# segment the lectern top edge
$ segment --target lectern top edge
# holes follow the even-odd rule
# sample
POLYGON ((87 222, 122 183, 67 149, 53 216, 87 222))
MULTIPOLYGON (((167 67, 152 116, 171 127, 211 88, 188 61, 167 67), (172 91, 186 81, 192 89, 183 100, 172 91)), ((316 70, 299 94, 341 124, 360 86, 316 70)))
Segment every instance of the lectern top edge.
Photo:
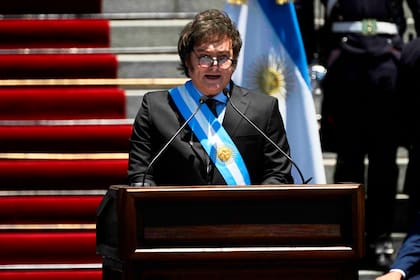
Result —
POLYGON ((320 190, 324 189, 331 190, 352 190, 361 188, 363 186, 359 184, 353 184, 306 184, 302 185, 298 184, 271 185, 260 185, 238 186, 215 185, 209 186, 205 185, 201 186, 153 186, 135 187, 124 185, 114 185, 109 188, 114 189, 123 189, 127 192, 149 191, 153 191, 157 189, 160 191, 167 192, 183 190, 187 191, 196 190, 206 191, 225 190, 256 190, 260 191, 267 190, 320 190))

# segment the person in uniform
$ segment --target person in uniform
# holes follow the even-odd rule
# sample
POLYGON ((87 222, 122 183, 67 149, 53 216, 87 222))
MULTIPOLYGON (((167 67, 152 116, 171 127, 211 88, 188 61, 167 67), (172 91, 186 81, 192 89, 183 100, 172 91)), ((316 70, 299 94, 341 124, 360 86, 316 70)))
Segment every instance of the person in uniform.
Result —
MULTIPOLYGON (((404 192, 409 195, 408 204, 408 224, 414 224, 408 232, 389 271, 376 279, 381 280, 420 279, 420 189, 416 174, 420 168, 420 122, 417 115, 417 111, 420 105, 420 84, 418 81, 420 70, 420 37, 419 37, 405 44, 401 53, 397 82, 398 98, 398 112, 400 144, 408 150, 409 154, 409 161, 407 167, 404 185, 404 192)), ((418 36, 420 33, 420 23, 417 19, 415 27, 418 36)), ((411 6, 412 10, 419 9, 420 5, 415 6, 411 6)), ((415 5, 417 3, 411 3, 411 5, 415 5)))
MULTIPOLYGON (((366 241, 367 245, 366 258, 367 264, 382 269, 387 268, 392 261, 393 247, 390 235, 392 227, 398 176, 398 168, 396 161, 398 142, 396 114, 396 89, 399 57, 403 44, 402 35, 407 27, 402 0, 322 0, 326 13, 325 23, 322 29, 320 57, 326 66, 327 72, 321 84, 323 93, 321 127, 320 134, 324 151, 336 152, 336 166, 334 174, 334 183, 347 182, 366 183, 366 241), (365 159, 369 164, 365 170, 365 159)), ((418 8, 420 0, 407 0, 414 13, 420 13, 418 8)))

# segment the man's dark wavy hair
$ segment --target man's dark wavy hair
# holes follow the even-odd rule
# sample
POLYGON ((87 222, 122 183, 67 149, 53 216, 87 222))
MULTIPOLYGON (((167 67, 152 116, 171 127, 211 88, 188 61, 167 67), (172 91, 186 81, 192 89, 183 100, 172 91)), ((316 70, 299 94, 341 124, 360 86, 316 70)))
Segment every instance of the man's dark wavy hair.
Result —
POLYGON ((179 69, 183 71, 186 76, 189 77, 188 68, 185 62, 186 61, 196 45, 208 42, 212 42, 224 39, 225 37, 232 39, 233 59, 234 62, 232 67, 236 67, 236 62, 242 45, 242 41, 239 32, 232 21, 229 17, 226 12, 215 9, 209 9, 197 14, 191 22, 187 24, 181 32, 178 43, 178 52, 181 62, 179 69))

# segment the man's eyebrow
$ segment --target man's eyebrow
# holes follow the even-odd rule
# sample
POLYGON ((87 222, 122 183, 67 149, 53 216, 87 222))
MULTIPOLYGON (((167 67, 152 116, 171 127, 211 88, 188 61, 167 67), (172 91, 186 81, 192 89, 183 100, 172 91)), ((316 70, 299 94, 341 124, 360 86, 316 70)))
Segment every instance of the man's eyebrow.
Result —
POLYGON ((197 53, 209 54, 224 55, 229 55, 230 53, 230 51, 229 50, 217 51, 212 51, 204 50, 204 49, 202 50, 198 49, 194 51, 197 53))

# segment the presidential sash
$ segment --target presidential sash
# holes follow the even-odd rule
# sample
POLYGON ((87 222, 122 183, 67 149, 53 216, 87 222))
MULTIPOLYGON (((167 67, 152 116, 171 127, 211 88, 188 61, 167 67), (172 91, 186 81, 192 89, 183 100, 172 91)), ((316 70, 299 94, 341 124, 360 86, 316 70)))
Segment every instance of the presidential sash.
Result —
MULTIPOLYGON (((228 134, 222 126, 218 119, 213 115, 206 104, 202 104, 200 110, 191 120, 188 124, 195 135, 221 174, 228 185, 249 185, 251 184, 247 168, 237 148, 228 134)), ((187 81, 184 85, 169 90, 170 95, 184 118, 188 119, 199 106, 200 93, 196 90, 191 81, 187 81)))

